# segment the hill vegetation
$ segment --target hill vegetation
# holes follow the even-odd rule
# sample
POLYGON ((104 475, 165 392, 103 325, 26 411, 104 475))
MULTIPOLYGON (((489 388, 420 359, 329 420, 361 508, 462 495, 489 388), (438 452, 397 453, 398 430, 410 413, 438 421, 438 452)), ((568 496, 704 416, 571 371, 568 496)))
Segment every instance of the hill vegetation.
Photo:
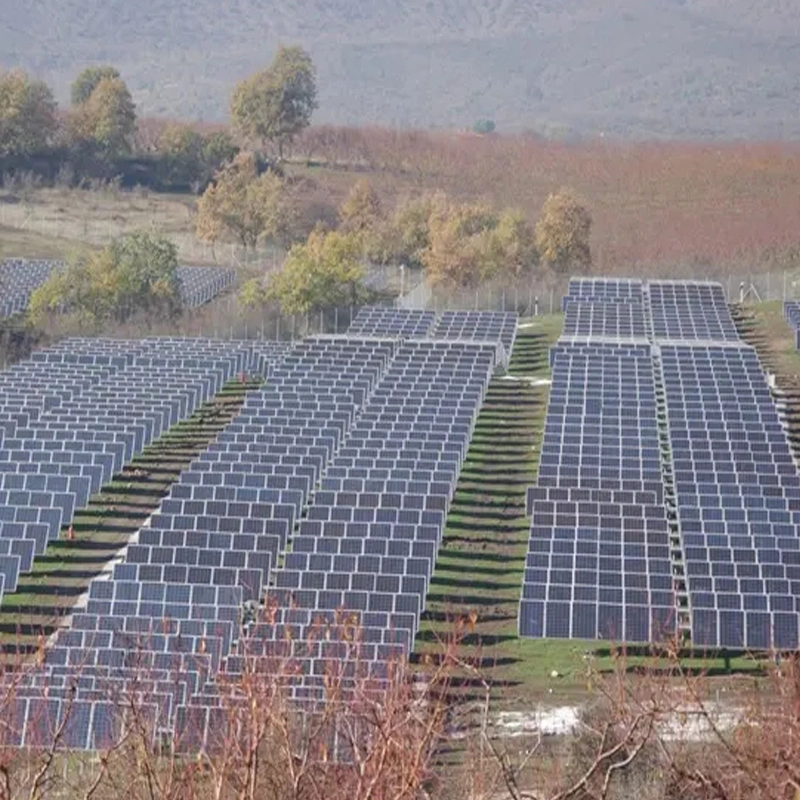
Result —
POLYGON ((54 86, 58 98, 66 101, 73 76, 87 63, 113 61, 124 75, 142 114, 220 121, 227 116, 230 86, 263 65, 266 55, 282 42, 298 41, 308 49, 319 69, 319 121, 328 123, 471 128, 478 120, 492 120, 500 132, 530 130, 549 135, 599 135, 641 137, 789 138, 800 134, 800 90, 794 65, 800 30, 800 11, 795 3, 705 0, 565 0, 475 0, 396 4, 342 0, 266 4, 251 0, 223 6, 211 0, 143 0, 140 4, 100 0, 5 0, 0 31, 0 65, 25 67, 54 86))

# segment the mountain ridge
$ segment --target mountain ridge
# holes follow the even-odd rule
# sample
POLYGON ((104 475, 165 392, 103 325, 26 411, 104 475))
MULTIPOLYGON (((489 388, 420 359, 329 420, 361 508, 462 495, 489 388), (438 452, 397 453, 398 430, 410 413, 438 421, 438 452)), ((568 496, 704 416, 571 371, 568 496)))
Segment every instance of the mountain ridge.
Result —
POLYGON ((117 64, 131 88, 141 114, 211 120, 225 119, 230 91, 236 80, 267 63, 279 43, 299 42, 309 50, 318 67, 320 107, 315 122, 341 124, 380 124, 407 127, 470 127, 478 118, 494 118, 500 131, 530 130, 551 136, 608 136, 624 138, 800 138, 800 4, 785 0, 757 3, 740 0, 482 0, 430 0, 391 5, 383 0, 362 4, 347 0, 235 0, 222 6, 211 0, 139 0, 137 4, 115 0, 3 0, 4 12, 0 25, 0 66, 21 66, 48 81, 64 102, 72 79, 85 64, 107 62, 117 64))

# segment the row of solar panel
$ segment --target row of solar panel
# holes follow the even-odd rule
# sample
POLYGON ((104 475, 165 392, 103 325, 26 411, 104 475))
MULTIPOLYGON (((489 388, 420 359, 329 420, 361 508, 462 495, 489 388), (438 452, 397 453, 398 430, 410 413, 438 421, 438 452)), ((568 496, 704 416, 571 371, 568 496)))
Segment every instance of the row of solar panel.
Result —
MULTIPOLYGON (((0 551, 0 570, 4 577, 4 591, 15 591, 20 573, 31 570, 33 558, 43 552, 47 545, 113 474, 173 425, 191 415, 198 406, 219 391, 225 381, 254 359, 255 348, 239 343, 224 344, 184 339, 164 341, 164 350, 183 356, 180 369, 145 367, 138 363, 145 353, 157 354, 160 340, 156 339, 142 343, 111 340, 78 340, 75 344, 82 363, 68 363, 59 357, 68 352, 65 342, 39 353, 37 357, 0 373, 0 443, 0 493, 3 499, 0 514, 0 540, 9 542, 0 551), (113 366, 102 354, 118 354, 113 366)), ((272 357, 267 344, 257 346, 258 357, 274 361, 284 349, 278 345, 272 357)))
MULTIPOLYGON (((629 489, 636 490, 637 462, 635 448, 626 447, 626 463, 615 468, 620 447, 608 441, 621 432, 617 412, 613 407, 623 366, 613 366, 615 358, 626 364, 627 381, 642 379, 631 365, 638 359, 649 359, 655 369, 649 381, 664 387, 666 414, 662 419, 669 438, 669 473, 674 481, 682 556, 685 563, 692 641, 697 647, 795 649, 798 643, 799 597, 797 502, 800 484, 787 442, 756 354, 738 340, 719 286, 637 284, 589 280, 576 283, 565 306, 596 303, 640 303, 653 324, 647 336, 662 341, 657 349, 639 342, 609 344, 602 340, 608 331, 591 329, 584 340, 562 340, 552 353, 554 387, 563 399, 550 405, 545 431, 560 439, 543 447, 540 487, 531 491, 528 506, 533 518, 529 558, 540 558, 535 582, 529 573, 525 589, 535 604, 523 602, 519 615, 522 634, 584 636, 589 629, 584 603, 596 582, 596 563, 601 549, 616 541, 621 545, 622 581, 642 567, 640 542, 616 538, 636 529, 631 508, 617 516, 585 505, 572 510, 565 504, 592 485, 618 489, 625 469, 629 489), (689 346, 668 340, 718 338, 713 344, 696 341, 689 346), (602 474, 602 479, 593 478, 588 465, 602 474), (581 419, 592 408, 590 426, 581 419), (580 392, 601 402, 580 400, 580 392), (558 570, 547 560, 557 556, 558 570)), ((656 405, 649 401, 630 413, 630 431, 652 455, 659 443, 653 439, 656 405)), ((626 623, 612 625, 589 614, 601 639, 612 626, 618 638, 628 638, 638 630, 627 624, 628 611, 643 605, 644 597, 619 599, 626 623)), ((616 325, 636 314, 601 307, 571 312, 576 319, 599 316, 616 325)), ((656 561, 647 553, 647 573, 661 575, 671 562, 656 561)), ((606 581, 619 570, 607 562, 602 571, 606 581)), ((651 457, 649 477, 656 478, 657 464, 651 457)), ((648 632, 643 622, 638 628, 639 637, 648 632)), ((664 506, 656 505, 657 516, 664 515, 664 506)), ((660 631, 650 624, 650 636, 660 631)))
POLYGON ((800 481, 763 373, 759 381, 760 364, 753 350, 719 348, 698 358, 690 348, 666 353, 663 363, 667 404, 670 411, 670 440, 676 439, 676 496, 692 613, 692 640, 699 646, 738 648, 767 646, 793 650, 798 644, 798 615, 789 625, 783 612, 800 610, 800 591, 796 527, 790 521, 800 481), (743 430, 750 456, 719 437, 715 437, 713 449, 704 444, 713 438, 696 430, 698 421, 690 418, 686 404, 701 403, 707 415, 723 423, 722 429, 743 430), (739 415, 734 413, 713 381, 696 379, 701 370, 713 379, 718 373, 732 379, 725 395, 742 406, 756 406, 758 414, 739 415), (702 510, 713 503, 719 524, 703 518, 702 510), (768 508, 777 518, 745 512, 745 508, 768 508), (749 606, 738 598, 758 594, 758 607, 749 606), (725 617, 711 619, 705 609, 725 609, 725 617), (711 575, 730 578, 727 583, 708 584, 711 575), (705 546, 710 535, 718 536, 713 547, 705 546), (786 520, 782 528, 777 519, 786 520))
POLYGON ((425 338, 499 342, 504 348, 502 363, 507 364, 515 342, 518 319, 517 313, 485 311, 447 311, 438 316, 434 312, 378 306, 369 306, 361 309, 348 328, 348 334, 352 336, 383 336, 407 339, 425 338))
POLYGON ((565 314, 563 334, 567 339, 580 339, 683 340, 738 342, 738 334, 728 309, 722 285, 714 283, 684 283, 657 281, 610 281, 603 279, 573 279, 563 303, 565 314))

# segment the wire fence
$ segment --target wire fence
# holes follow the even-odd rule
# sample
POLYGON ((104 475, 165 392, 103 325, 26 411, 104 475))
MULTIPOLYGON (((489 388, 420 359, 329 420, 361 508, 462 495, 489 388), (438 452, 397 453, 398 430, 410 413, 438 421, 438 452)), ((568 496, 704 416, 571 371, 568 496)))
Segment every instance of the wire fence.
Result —
MULTIPOLYGON (((501 283, 487 283, 475 288, 463 289, 432 287, 422 281, 415 288, 396 300, 395 305, 402 308, 440 311, 453 310, 481 310, 514 311, 523 316, 534 316, 559 312, 561 308, 561 298, 566 295, 569 281, 566 277, 549 277, 542 279, 508 280, 501 283)), ((695 280, 715 280, 721 284, 729 303, 766 302, 800 300, 800 271, 782 271, 755 275, 729 274, 721 280, 698 275, 695 280)))

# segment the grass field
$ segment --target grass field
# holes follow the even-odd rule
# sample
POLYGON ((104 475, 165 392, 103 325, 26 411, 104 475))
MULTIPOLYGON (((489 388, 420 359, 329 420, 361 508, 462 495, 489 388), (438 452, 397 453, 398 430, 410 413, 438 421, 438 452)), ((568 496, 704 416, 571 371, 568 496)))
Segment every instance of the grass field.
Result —
POLYGON ((736 317, 742 336, 757 348, 763 364, 781 380, 786 381, 800 375, 800 352, 796 347, 795 333, 783 317, 783 303, 779 301, 746 304, 737 310, 736 317))
MULTIPOLYGON (((519 209, 534 224, 548 195, 566 185, 582 195, 593 217, 591 240, 594 273, 688 278, 714 278, 733 285, 749 275, 795 273, 800 269, 798 226, 800 215, 800 151, 796 146, 770 143, 709 145, 684 143, 623 144, 600 141, 572 145, 520 136, 475 136, 449 132, 396 131, 377 128, 309 129, 318 144, 300 144, 285 170, 299 181, 291 201, 298 235, 308 232, 318 220, 335 225, 337 209, 357 179, 369 180, 389 213, 403 198, 441 190, 460 200, 519 209)), ((0 248, 2 255, 60 255, 79 243, 101 244, 129 229, 154 226, 173 238, 185 263, 210 263, 215 254, 194 237, 193 197, 101 189, 94 191, 9 187, 0 191, 0 248)), ((243 263, 244 254, 227 243, 216 248, 219 263, 243 263)), ((271 266, 280 262, 278 251, 265 249, 261 261, 271 266)))
POLYGON ((172 239, 186 262, 203 263, 211 260, 211 251, 194 237, 194 197, 143 192, 127 192, 111 189, 85 190, 54 188, 19 188, 0 190, 0 257, 63 258, 78 247, 106 245, 111 239, 131 230, 155 228, 172 239))

